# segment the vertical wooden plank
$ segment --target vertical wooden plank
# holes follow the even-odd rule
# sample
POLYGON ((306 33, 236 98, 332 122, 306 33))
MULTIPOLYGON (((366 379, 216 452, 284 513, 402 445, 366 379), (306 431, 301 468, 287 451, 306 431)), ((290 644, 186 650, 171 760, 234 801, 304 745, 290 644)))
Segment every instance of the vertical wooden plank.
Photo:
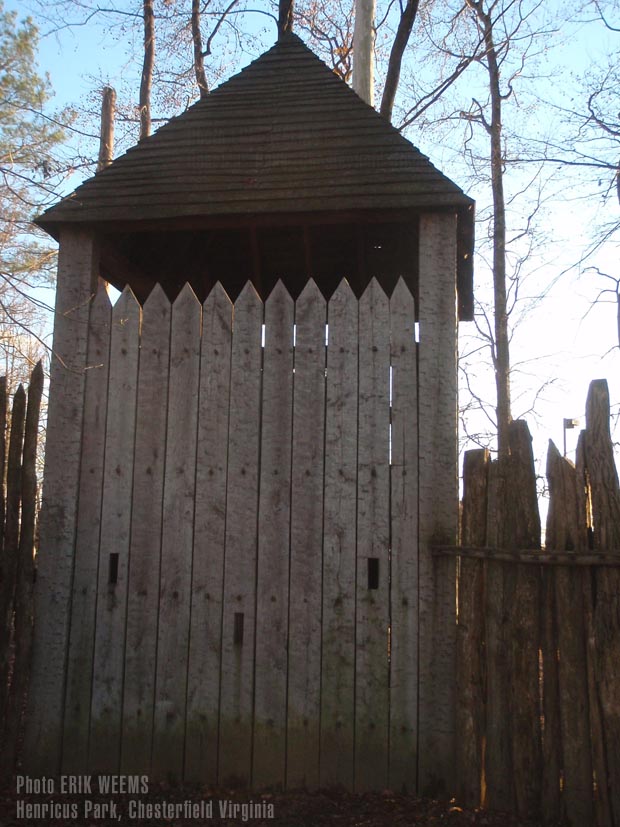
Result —
POLYGON ((389 578, 389 375, 390 356, 388 300, 378 282, 373 279, 359 301, 359 398, 357 521, 356 629, 355 752, 355 789, 360 791, 387 787, 388 766, 389 700, 388 674, 389 578))
POLYGON ((203 320, 196 481, 196 498, 188 686, 185 776, 187 780, 212 784, 217 782, 218 715, 221 659, 222 609, 226 519, 226 496, 232 326, 232 303, 218 281, 203 305, 203 320))
POLYGON ((186 284, 172 306, 170 366, 164 483, 158 631, 154 716, 152 771, 154 777, 180 781, 183 774, 192 566, 196 463, 196 449, 200 366, 201 306, 190 286, 186 284))
POLYGON ((249 785, 251 776, 252 714, 254 683, 254 630, 256 599, 256 572, 262 351, 261 344, 261 329, 263 318, 263 305, 252 285, 248 281, 234 305, 227 494, 226 544, 222 641, 222 657, 218 776, 221 784, 249 785))
POLYGON ((6 519, 4 527, 4 543, 2 565, 2 578, 0 590, 0 733, 2 733, 10 680, 10 664, 14 601, 19 552, 22 456, 26 407, 26 395, 23 385, 20 384, 13 398, 8 456, 7 480, 6 519))
MULTIPOLYGON (((505 564, 489 559, 485 564, 485 599, 484 608, 486 668, 486 721, 485 772, 486 788, 485 805, 491 808, 509 810, 514 807, 514 786, 510 737, 509 702, 510 683, 509 674, 509 642, 507 615, 504 611, 505 564)), ((505 467, 496 460, 489 467, 487 528, 487 544, 492 547, 500 547, 502 542, 501 524, 506 494, 505 467)))
POLYGON ((89 764, 94 772, 118 772, 120 763, 121 721, 131 513, 139 343, 140 307, 130 288, 126 287, 112 311, 112 323, 104 472, 97 588, 97 600, 89 748, 89 764))
POLYGON ((29 678, 33 625, 32 599, 34 579, 34 553, 37 485, 36 462, 40 407, 43 388, 43 370, 40 360, 32 371, 28 392, 24 433, 21 478, 21 518, 14 598, 14 654, 9 698, 6 708, 6 724, 4 736, 3 759, 4 767, 10 777, 13 773, 20 739, 25 697, 29 678))
MULTIPOLYGON (((541 568, 532 565, 518 564, 506 568, 504 613, 509 617, 509 678, 510 682, 509 697, 512 751, 516 807, 520 818, 540 819, 542 786, 542 744, 540 696, 541 568)), ((504 534, 500 547, 508 549, 515 548, 540 549, 541 530, 537 499, 536 477, 530 433, 526 422, 517 420, 509 425, 509 443, 507 499, 502 519, 504 534)))
POLYGON ((295 308, 296 335, 293 426, 289 640, 288 726, 287 747, 287 786, 312 788, 319 786, 319 751, 321 695, 321 619, 322 597, 323 513, 325 389, 325 339, 326 303, 314 281, 310 280, 297 300, 295 308))
POLYGON ((87 425, 82 436, 82 462, 80 475, 71 618, 67 670, 62 769, 68 774, 77 774, 84 771, 87 765, 97 592, 97 582, 103 482, 112 309, 106 289, 101 285, 92 304, 89 323, 88 358, 89 368, 86 372, 84 416, 87 425))
POLYGON ((283 785, 285 777, 287 658, 288 629, 291 457, 293 371, 293 300, 280 280, 265 303, 265 333, 261 429, 261 455, 258 533, 255 690, 252 783, 255 787, 283 785))
POLYGON ((417 599, 418 577, 418 423, 417 400, 417 357, 414 331, 415 319, 414 299, 404 281, 400 278, 390 300, 390 339, 392 376, 390 485, 391 489, 391 624, 390 647, 390 734, 389 785, 391 789, 415 792, 417 784, 416 772, 417 766, 418 603, 417 599))
POLYGON ((47 424, 45 466, 35 593, 35 617, 45 617, 45 623, 36 624, 33 643, 33 665, 30 683, 24 750, 24 771, 36 776, 59 771, 63 713, 65 672, 71 609, 71 585, 73 569, 83 412, 84 374, 87 358, 87 339, 89 302, 95 291, 97 259, 90 231, 72 228, 61 231, 56 298, 54 340, 51 365, 50 393, 47 424))
POLYGON ((329 301, 328 314, 327 378, 326 385, 323 586, 321 694, 320 786, 342 786, 352 790, 354 781, 355 599, 358 396, 358 303, 348 283, 343 280, 329 301))
MULTIPOLYGON (((600 567, 594 571, 593 614, 593 625, 595 644, 594 672, 601 712, 607 769, 607 776, 598 777, 598 783, 607 788, 612 824, 620 823, 620 567, 600 567)), ((594 549, 601 550, 618 549, 620 545, 620 490, 610 430, 610 404, 607 380, 596 380, 590 383, 586 405, 585 457, 591 494, 594 549)))
MULTIPOLYGON (((457 676, 458 685, 456 718, 457 728, 456 746, 457 794, 459 802, 471 807, 480 807, 483 790, 483 743, 485 732, 485 689, 483 656, 485 643, 483 561, 461 558, 458 588, 457 676)), ((465 452, 463 468, 463 504, 461 541, 463 545, 484 547, 486 543, 487 511, 487 490, 489 463, 489 453, 485 448, 465 452)))
POLYGON ((456 216, 448 214, 426 214, 420 220, 419 265, 419 360, 418 364, 419 428, 419 620, 420 626, 418 788, 420 793, 452 793, 454 785, 456 601, 455 586, 455 561, 447 557, 432 560, 431 545, 435 542, 455 545, 458 527, 457 417, 456 216))
POLYGON ((168 397, 171 306, 169 301, 160 285, 156 285, 143 306, 136 420, 136 435, 133 485, 126 642, 121 758, 121 771, 130 775, 150 771, 153 726, 157 635, 165 451, 168 397))
MULTIPOLYGON (((584 579, 589 574, 580 567, 549 567, 548 579, 554 588, 555 624, 558 655, 554 652, 559 688, 559 731, 553 764, 563 766, 563 797, 565 809, 575 827, 585 827, 593 823, 593 773, 591 751, 585 748, 591 737, 587 679, 586 638, 583 601, 584 579)), ((547 459, 547 474, 550 496, 546 533, 546 547, 558 550, 586 550, 585 512, 581 512, 577 490, 577 476, 575 466, 562 456, 550 440, 547 459)), ((548 715, 545 711, 545 742, 547 738, 548 715)), ((545 693, 547 688, 547 670, 545 665, 545 693)))
MULTIPOLYGON (((587 672, 592 764, 596 787, 594 802, 595 821, 596 827, 614 827, 607 784, 603 782, 607 777, 607 765, 605 749, 603 721, 598 689, 596 672, 597 652, 594 624, 594 607, 596 588, 596 568, 591 566, 584 575, 583 594, 584 616, 587 658, 587 672)), ((577 496, 580 515, 585 515, 586 531, 590 533, 592 526, 591 494, 586 459, 586 431, 582 430, 578 439, 576 455, 577 496)))

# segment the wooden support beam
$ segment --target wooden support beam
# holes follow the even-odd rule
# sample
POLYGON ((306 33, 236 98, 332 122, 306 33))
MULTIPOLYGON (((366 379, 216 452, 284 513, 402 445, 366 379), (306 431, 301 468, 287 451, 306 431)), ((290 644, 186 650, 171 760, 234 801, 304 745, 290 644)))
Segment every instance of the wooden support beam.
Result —
POLYGON ((24 748, 23 769, 33 776, 58 772, 60 767, 65 675, 70 612, 70 599, 73 571, 84 396, 85 370, 87 363, 87 334, 90 303, 97 284, 96 264, 97 258, 92 234, 86 230, 72 228, 61 231, 47 429, 43 498, 40 519, 40 541, 37 559, 37 580, 35 594, 35 615, 38 619, 34 629, 33 657, 24 748))

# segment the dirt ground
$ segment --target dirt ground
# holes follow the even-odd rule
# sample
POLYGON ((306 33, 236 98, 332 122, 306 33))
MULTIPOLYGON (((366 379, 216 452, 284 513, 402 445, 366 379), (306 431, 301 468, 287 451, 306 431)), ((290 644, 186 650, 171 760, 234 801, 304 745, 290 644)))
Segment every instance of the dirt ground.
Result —
POLYGON ((3 790, 0 802, 0 827, 28 827, 32 825, 61 825, 87 827, 107 827, 114 824, 156 827, 183 825, 215 825, 219 827, 248 824, 252 827, 367 827, 473 827, 540 827, 537 823, 524 821, 507 814, 461 808, 454 800, 449 802, 415 798, 389 792, 352 795, 340 790, 301 792, 243 794, 233 791, 149 785, 149 793, 142 795, 104 795, 100 793, 75 795, 47 794, 39 795, 18 793, 14 783, 10 789, 3 790))

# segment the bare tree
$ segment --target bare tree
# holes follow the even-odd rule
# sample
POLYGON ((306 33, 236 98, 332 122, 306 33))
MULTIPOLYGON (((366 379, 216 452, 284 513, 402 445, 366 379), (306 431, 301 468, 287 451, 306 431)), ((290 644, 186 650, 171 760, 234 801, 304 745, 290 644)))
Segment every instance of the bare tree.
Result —
POLYGON ((144 46, 144 52, 142 74, 140 86, 139 104, 140 116, 140 141, 151 135, 151 94, 155 55, 155 25, 153 0, 143 0, 144 46))

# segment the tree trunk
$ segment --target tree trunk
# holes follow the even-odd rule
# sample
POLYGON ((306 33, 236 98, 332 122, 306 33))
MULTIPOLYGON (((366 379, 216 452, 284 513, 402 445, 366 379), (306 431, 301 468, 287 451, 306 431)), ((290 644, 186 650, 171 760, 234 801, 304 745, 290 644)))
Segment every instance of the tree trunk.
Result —
POLYGON ((491 121, 482 120, 490 137, 491 155, 491 175, 493 206, 493 268, 495 337, 493 358, 495 373, 497 400, 498 451, 500 456, 508 455, 508 429, 512 419, 510 389, 510 363, 506 277, 506 223, 503 181, 502 132, 502 96, 500 88, 500 73, 493 35, 493 21, 490 14, 484 11, 481 0, 467 0, 468 6, 476 12, 484 37, 491 104, 491 121))
POLYGON ((400 76, 403 54, 408 43, 419 6, 419 0, 407 0, 407 4, 401 15, 390 54, 387 73, 381 103, 380 112, 387 120, 391 121, 394 102, 400 76))
POLYGON ((192 0, 191 26, 194 56, 194 71, 201 99, 203 99, 209 94, 209 90, 204 65, 204 54, 200 24, 200 0, 192 0))
POLYGON ((140 141, 151 135, 151 93, 155 51, 155 40, 154 17, 153 0, 144 0, 143 5, 144 37, 144 58, 140 89, 139 107, 140 111, 140 141))
POLYGON ((293 18, 294 0, 279 0, 278 34, 279 39, 285 34, 293 30, 293 18))
POLYGON ((376 0, 355 0, 355 14, 353 58, 353 90, 370 106, 374 106, 374 43, 375 37, 374 26, 376 7, 376 0))
POLYGON ((111 87, 106 86, 103 90, 102 97, 100 144, 97 168, 98 172, 109 166, 112 162, 114 146, 114 126, 115 116, 116 94, 115 90, 111 87))

